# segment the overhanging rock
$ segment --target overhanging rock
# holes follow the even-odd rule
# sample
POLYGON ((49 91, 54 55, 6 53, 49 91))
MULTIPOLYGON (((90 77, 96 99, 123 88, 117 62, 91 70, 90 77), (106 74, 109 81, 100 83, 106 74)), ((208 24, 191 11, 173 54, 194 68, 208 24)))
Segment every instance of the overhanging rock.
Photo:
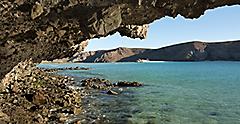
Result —
POLYGON ((148 26, 144 25, 150 23, 165 16, 175 17, 179 14, 187 18, 197 18, 204 14, 205 10, 227 5, 235 5, 240 4, 240 0, 133 0, 55 0, 1 0, 0 5, 0 79, 18 63, 26 59, 32 58, 34 62, 39 62, 42 60, 52 60, 56 58, 61 58, 74 55, 73 54, 77 51, 83 50, 85 45, 81 46, 81 42, 98 37, 104 37, 119 31, 121 35, 125 35, 134 38, 145 38, 148 26))

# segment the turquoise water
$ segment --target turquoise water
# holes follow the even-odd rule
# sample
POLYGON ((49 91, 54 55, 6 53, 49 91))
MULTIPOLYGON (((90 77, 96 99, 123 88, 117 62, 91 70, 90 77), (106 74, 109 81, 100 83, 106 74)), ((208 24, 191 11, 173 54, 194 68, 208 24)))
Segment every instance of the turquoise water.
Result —
POLYGON ((88 77, 96 77, 105 78, 114 81, 122 80, 143 82, 146 86, 139 88, 125 88, 119 96, 100 95, 95 97, 96 101, 98 101, 99 111, 108 116, 113 116, 111 117, 113 123, 117 122, 136 123, 177 124, 240 124, 240 62, 161 62, 159 63, 117 63, 95 64, 44 64, 39 66, 42 67, 54 68, 63 67, 89 67, 93 70, 83 71, 76 70, 72 71, 63 71, 58 73, 72 76, 79 80, 88 77))

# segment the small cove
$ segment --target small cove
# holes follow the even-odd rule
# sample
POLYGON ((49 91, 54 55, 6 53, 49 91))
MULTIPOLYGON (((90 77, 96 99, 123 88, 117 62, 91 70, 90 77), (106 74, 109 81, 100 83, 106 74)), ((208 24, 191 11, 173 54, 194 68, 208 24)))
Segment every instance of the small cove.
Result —
POLYGON ((93 64, 89 63, 75 64, 71 63, 63 64, 40 64, 39 67, 51 68, 70 67, 86 67, 93 68, 90 70, 70 70, 60 71, 59 74, 73 77, 79 81, 84 78, 93 77, 105 78, 114 82, 119 80, 136 81, 143 82, 145 87, 135 88, 124 88, 118 96, 112 96, 99 92, 92 93, 92 96, 85 99, 89 99, 96 112, 91 114, 101 114, 101 116, 110 120, 108 123, 140 123, 144 124, 146 123, 181 124, 189 123, 194 124, 238 124, 240 121, 240 75, 240 62, 220 62, 172 62, 150 63, 107 63, 93 64))

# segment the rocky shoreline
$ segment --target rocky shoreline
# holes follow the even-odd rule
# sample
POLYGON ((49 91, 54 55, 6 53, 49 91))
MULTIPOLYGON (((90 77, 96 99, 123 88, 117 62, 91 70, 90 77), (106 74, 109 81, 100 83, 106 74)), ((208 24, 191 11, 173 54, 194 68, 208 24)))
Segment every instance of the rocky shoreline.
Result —
POLYGON ((8 73, 2 81, 0 85, 1 89, 0 98, 0 124, 9 123, 17 123, 21 124, 36 123, 42 124, 43 123, 62 123, 69 119, 73 116, 81 113, 81 98, 85 95, 84 90, 76 89, 69 87, 74 84, 74 79, 67 77, 50 74, 43 71, 35 67, 31 60, 29 60, 20 63, 12 69, 10 73, 8 73))
POLYGON ((67 67, 63 68, 55 68, 51 69, 47 68, 37 68, 44 71, 45 72, 56 72, 66 70, 89 70, 92 68, 82 67, 67 67))
POLYGON ((118 95, 119 93, 111 89, 117 88, 126 87, 138 87, 143 86, 143 84, 139 82, 135 82, 134 80, 134 82, 124 81, 118 81, 117 83, 113 83, 110 81, 105 79, 95 78, 87 78, 89 79, 85 79, 81 81, 81 86, 85 87, 87 89, 96 89, 105 91, 106 94, 113 95, 118 95))
MULTIPOLYGON (((108 80, 104 79, 92 78, 86 79, 81 81, 81 87, 77 87, 75 82, 73 78, 65 76, 60 76, 53 73, 49 73, 49 70, 43 70, 36 67, 34 63, 30 60, 25 60, 27 61, 21 62, 10 71, 1 82, 0 91, 0 123, 3 124, 11 123, 26 124, 30 124, 34 123, 38 124, 51 123, 87 123, 92 121, 96 118, 86 120, 84 116, 86 116, 86 111, 83 106, 82 99, 90 93, 89 89, 102 90, 106 90, 105 94, 114 95, 118 95, 119 93, 111 89, 113 88, 122 87, 142 86, 142 84, 137 82, 129 82, 123 81, 113 84, 108 80)), ((83 68, 71 68, 71 70, 81 69, 83 68)))

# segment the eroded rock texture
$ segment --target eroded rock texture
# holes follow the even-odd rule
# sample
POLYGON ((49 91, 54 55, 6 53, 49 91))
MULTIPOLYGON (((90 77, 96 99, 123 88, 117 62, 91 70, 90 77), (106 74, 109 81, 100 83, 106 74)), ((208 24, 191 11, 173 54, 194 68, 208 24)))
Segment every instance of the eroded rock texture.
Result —
POLYGON ((0 5, 0 79, 8 72, 19 62, 26 59, 32 58, 34 62, 39 62, 44 59, 51 60, 56 58, 60 58, 70 56, 76 52, 85 48, 80 44, 87 39, 106 36, 119 31, 121 35, 125 35, 134 38, 146 38, 146 29, 148 26, 144 25, 152 22, 165 16, 175 17, 179 14, 187 18, 197 18, 203 14, 205 10, 226 5, 235 5, 240 3, 240 0, 160 0, 1 0, 0 5))
POLYGON ((51 74, 47 73, 39 68, 36 68, 32 61, 24 61, 16 65, 5 77, 0 84, 0 124, 8 124, 12 123, 19 124, 56 124, 63 123, 67 120, 73 117, 73 115, 78 115, 83 111, 81 102, 82 98, 86 94, 85 90, 80 89, 71 87, 76 83, 70 77, 58 76, 51 74))

